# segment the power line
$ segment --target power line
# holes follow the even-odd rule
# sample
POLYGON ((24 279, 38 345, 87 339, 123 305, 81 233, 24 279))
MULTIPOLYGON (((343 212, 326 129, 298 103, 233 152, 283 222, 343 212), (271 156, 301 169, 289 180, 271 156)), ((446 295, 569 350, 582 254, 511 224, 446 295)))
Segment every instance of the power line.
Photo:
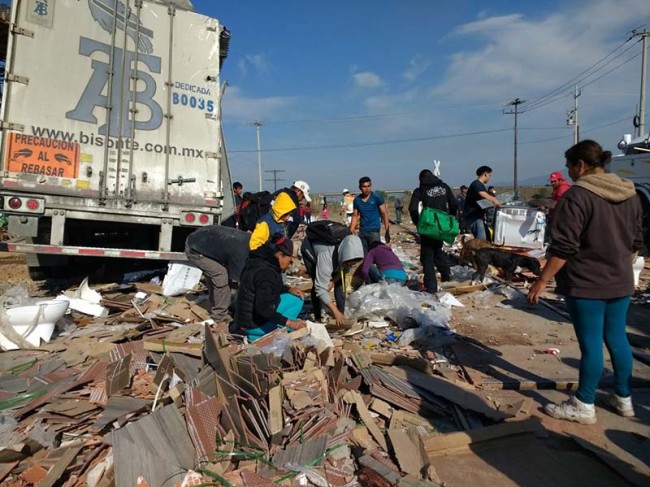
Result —
MULTIPOLYGON (((264 125, 273 125, 299 123, 318 123, 341 122, 394 117, 402 116, 406 116, 425 113, 433 113, 435 110, 415 110, 417 111, 398 112, 381 114, 363 115, 355 115, 336 117, 297 119, 276 120, 272 119, 264 121, 264 125)), ((493 103, 491 104, 462 105, 446 105, 448 106, 433 105, 437 106, 436 110, 445 109, 453 110, 477 108, 493 108, 502 105, 493 103)), ((249 125, 245 119, 234 119, 232 118, 228 120, 233 120, 244 123, 244 125, 249 125)), ((225 119, 226 124, 229 123, 225 119)))
POLYGON ((284 170, 274 169, 270 170, 265 170, 266 173, 272 173, 273 177, 269 179, 265 179, 265 181, 273 181, 274 185, 274 192, 278 191, 277 190, 277 182, 280 181, 284 181, 286 180, 282 178, 278 178, 278 174, 281 173, 285 172, 284 170))
MULTIPOLYGON (((572 92, 566 92, 564 93, 559 93, 545 100, 540 100, 528 107, 527 111, 529 111, 546 106, 566 97, 572 96, 572 92)), ((616 65, 616 66, 597 77, 581 84, 582 89, 583 88, 596 82, 619 68, 625 64, 631 61, 641 54, 637 53, 626 60, 616 65)), ((601 69, 610 64, 614 61, 612 60, 589 75, 590 76, 595 75, 601 69)), ((630 49, 634 47, 634 44, 620 54, 621 55, 628 51, 630 49)), ((580 81, 587 80, 587 76, 580 81)))
MULTIPOLYGON (((618 124, 630 120, 629 116, 626 117, 612 122, 611 122, 586 130, 581 131, 582 134, 592 132, 599 129, 618 124)), ((526 145, 546 142, 564 139, 572 135, 566 135, 550 138, 539 140, 524 142, 520 142, 520 145, 526 145)))
MULTIPOLYGON (((530 106, 533 106, 563 90, 570 86, 580 83, 579 77, 580 78, 587 73, 613 55, 628 42, 633 38, 630 37, 601 59, 577 75, 561 85, 530 102, 530 106)), ((622 54, 628 50, 621 53, 622 54)))
MULTIPOLYGON (((501 128, 492 130, 469 132, 434 136, 414 138, 360 143, 338 144, 314 146, 292 147, 264 149, 262 152, 278 152, 293 151, 316 150, 327 149, 350 148, 373 146, 388 145, 403 143, 417 142, 466 136, 490 134, 509 131, 513 129, 510 128, 501 128)), ((246 150, 230 150, 229 153, 253 153, 258 151, 248 149, 246 150)))

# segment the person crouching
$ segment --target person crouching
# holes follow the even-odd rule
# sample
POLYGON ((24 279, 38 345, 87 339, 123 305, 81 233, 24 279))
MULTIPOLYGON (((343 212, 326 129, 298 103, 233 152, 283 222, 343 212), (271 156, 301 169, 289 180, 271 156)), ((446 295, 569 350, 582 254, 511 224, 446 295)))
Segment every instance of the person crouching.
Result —
POLYGON ((306 326, 306 322, 296 319, 304 306, 303 294, 298 288, 289 288, 282 283, 282 272, 290 267, 293 261, 293 242, 286 237, 275 235, 269 241, 250 253, 243 272, 236 304, 235 326, 253 341, 278 328, 286 327, 291 330, 297 330, 306 326))

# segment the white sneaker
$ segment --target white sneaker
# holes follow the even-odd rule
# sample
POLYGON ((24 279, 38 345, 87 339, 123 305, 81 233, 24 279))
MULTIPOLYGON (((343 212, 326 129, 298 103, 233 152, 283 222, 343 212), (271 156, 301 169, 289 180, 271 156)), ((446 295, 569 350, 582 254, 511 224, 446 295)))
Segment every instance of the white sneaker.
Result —
POLYGON ((615 394, 611 394, 609 398, 609 403, 616 411, 620 415, 624 417, 634 417, 635 414, 631 398, 631 396, 625 397, 621 397, 615 394))
POLYGON ((544 407, 544 411, 549 415, 557 419, 562 419, 571 421, 575 421, 582 424, 595 424, 597 420, 595 410, 595 406, 592 404, 586 404, 577 399, 574 395, 570 399, 559 404, 548 404, 544 407))

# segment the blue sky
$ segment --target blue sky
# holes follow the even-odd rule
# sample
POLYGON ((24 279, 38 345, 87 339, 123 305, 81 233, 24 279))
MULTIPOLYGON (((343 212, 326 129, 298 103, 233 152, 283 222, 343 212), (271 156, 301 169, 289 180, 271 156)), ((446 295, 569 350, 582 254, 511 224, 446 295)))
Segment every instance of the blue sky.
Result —
MULTIPOLYGON (((418 171, 442 160, 442 179, 455 186, 472 181, 477 166, 487 164, 494 168, 493 182, 513 182, 513 116, 502 114, 503 104, 516 97, 528 100, 528 110, 520 116, 519 182, 564 168, 562 154, 572 144, 572 129, 566 125, 567 111, 573 107, 573 77, 585 85, 579 98, 582 138, 594 138, 613 151, 623 132, 633 132, 632 121, 639 100, 641 44, 634 39, 626 43, 632 29, 650 25, 650 9, 647 0, 497 1, 376 0, 372 2, 255 0, 224 2, 193 0, 196 12, 218 18, 232 33, 230 52, 220 76, 229 83, 223 103, 223 117, 233 178, 241 181, 246 189, 258 190, 255 129, 247 123, 260 120, 263 170, 280 169, 288 183, 296 179, 306 180, 315 192, 356 188, 359 176, 370 175, 376 189, 400 189, 416 187, 418 171), (604 61, 583 76, 579 75, 605 57, 604 61), (563 87, 549 99, 542 97, 558 87, 563 87)), ((265 181, 265 189, 272 189, 272 183, 265 181)))

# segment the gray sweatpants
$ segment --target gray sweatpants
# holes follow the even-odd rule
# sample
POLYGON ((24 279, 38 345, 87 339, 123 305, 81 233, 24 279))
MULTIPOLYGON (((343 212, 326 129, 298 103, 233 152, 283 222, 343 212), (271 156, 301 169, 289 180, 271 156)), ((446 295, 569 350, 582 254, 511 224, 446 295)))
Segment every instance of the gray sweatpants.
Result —
POLYGON ((206 282, 208 290, 209 301, 211 306, 211 317, 217 322, 229 321, 228 309, 231 299, 231 292, 227 269, 219 263, 204 256, 186 247, 186 254, 189 261, 203 271, 206 277, 206 282))

